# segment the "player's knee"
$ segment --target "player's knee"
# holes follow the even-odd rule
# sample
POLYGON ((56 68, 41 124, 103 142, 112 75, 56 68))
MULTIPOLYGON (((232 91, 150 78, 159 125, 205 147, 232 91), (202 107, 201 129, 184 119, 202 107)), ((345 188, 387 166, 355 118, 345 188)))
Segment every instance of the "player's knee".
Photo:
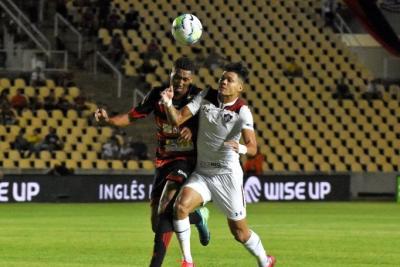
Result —
POLYGON ((174 204, 174 212, 175 216, 177 219, 181 219, 186 217, 188 216, 190 211, 189 212, 189 207, 184 204, 180 202, 178 202, 174 204))

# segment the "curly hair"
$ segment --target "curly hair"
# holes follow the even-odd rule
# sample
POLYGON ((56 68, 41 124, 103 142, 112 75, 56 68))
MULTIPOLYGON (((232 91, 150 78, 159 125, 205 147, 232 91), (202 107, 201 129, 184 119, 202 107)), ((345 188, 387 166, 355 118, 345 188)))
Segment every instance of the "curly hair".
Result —
POLYGON ((178 58, 174 63, 174 67, 175 69, 179 69, 186 70, 194 72, 196 68, 194 63, 189 57, 185 56, 178 58))

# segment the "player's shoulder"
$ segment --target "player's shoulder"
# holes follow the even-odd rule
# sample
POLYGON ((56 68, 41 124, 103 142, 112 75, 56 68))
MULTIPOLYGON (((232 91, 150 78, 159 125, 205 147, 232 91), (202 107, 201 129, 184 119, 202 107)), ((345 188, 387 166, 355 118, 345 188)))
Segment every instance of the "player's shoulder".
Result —
POLYGON ((247 102, 242 98, 238 98, 233 105, 227 108, 228 110, 233 111, 237 113, 247 112, 250 111, 248 105, 247 107, 247 102))
POLYGON ((151 90, 153 93, 160 93, 165 90, 165 89, 169 87, 167 84, 161 84, 163 85, 153 87, 151 90))
POLYGON ((211 87, 207 87, 203 92, 204 96, 205 97, 203 98, 212 103, 216 106, 218 106, 218 90, 215 89, 211 87))

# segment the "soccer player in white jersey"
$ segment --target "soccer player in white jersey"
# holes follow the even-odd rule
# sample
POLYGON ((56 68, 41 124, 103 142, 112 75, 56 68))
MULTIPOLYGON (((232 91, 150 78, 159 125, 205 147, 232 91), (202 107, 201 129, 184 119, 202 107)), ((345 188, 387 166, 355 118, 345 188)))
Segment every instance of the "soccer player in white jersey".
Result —
POLYGON ((197 162, 195 170, 191 175, 189 179, 182 189, 175 203, 174 227, 183 255, 182 267, 190 267, 194 266, 190 248, 190 226, 188 217, 189 213, 199 206, 204 205, 211 200, 226 215, 230 231, 238 242, 242 243, 247 250, 257 258, 259 267, 273 267, 276 259, 266 253, 259 237, 255 232, 249 229, 246 219, 246 209, 243 191, 243 173, 239 160, 239 154, 255 155, 257 150, 256 138, 254 131, 252 114, 240 95, 244 88, 244 83, 249 71, 240 63, 233 63, 226 66, 220 79, 218 90, 207 89, 202 91, 188 104, 178 111, 172 104, 173 90, 169 87, 160 94, 170 123, 180 125, 199 112, 199 127, 197 143, 197 162), (242 135, 244 144, 238 143, 242 135))

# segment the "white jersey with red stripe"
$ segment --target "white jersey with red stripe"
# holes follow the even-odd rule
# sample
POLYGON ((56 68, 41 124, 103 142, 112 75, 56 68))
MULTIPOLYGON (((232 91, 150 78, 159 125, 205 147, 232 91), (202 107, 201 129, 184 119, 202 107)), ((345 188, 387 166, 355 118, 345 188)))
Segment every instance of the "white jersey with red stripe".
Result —
POLYGON ((206 89, 199 93, 187 106, 193 115, 199 112, 199 127, 197 141, 197 159, 196 172, 210 175, 231 173, 240 166, 239 158, 239 154, 231 148, 227 146, 223 143, 232 140, 240 141, 241 136, 241 131, 244 129, 254 130, 252 114, 248 107, 243 100, 239 98, 230 103, 221 103, 218 98, 218 91, 210 89, 206 89))

